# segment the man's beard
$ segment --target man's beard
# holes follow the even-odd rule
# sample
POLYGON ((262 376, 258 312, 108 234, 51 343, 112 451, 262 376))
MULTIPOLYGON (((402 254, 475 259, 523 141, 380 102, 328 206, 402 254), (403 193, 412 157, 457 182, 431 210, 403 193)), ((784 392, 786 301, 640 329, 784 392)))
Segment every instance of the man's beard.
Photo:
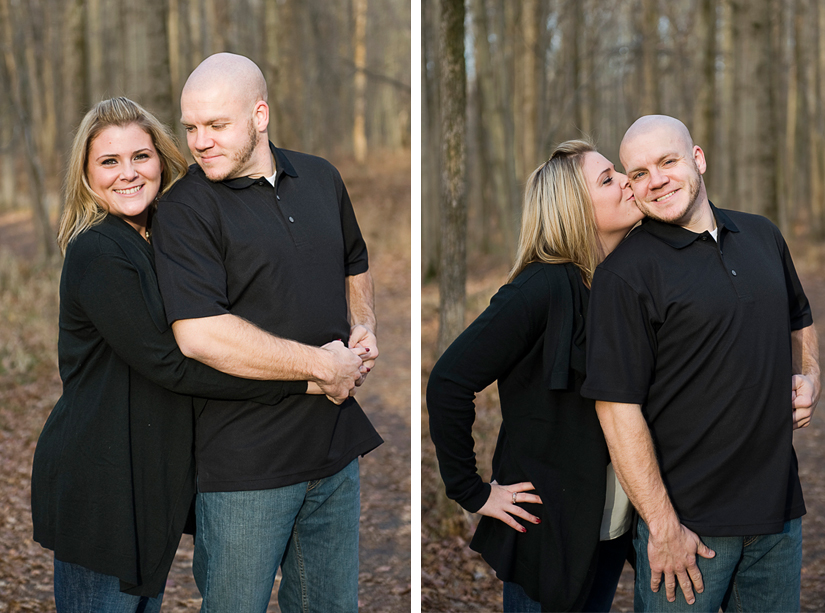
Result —
POLYGON ((681 222, 691 215, 697 204, 700 190, 701 177, 694 161, 694 167, 696 167, 696 175, 689 180, 687 186, 689 190, 688 196, 688 202, 685 208, 679 214, 666 217, 659 214, 645 203, 642 203, 637 200, 637 205, 640 209, 642 213, 651 218, 669 224, 682 225, 681 222))
POLYGON ((248 139, 243 148, 233 153, 229 158, 233 164, 230 169, 220 175, 211 176, 207 173, 207 178, 213 182, 219 182, 229 178, 236 178, 236 173, 240 171, 247 163, 251 158, 257 145, 258 134, 253 120, 250 119, 248 125, 248 139))

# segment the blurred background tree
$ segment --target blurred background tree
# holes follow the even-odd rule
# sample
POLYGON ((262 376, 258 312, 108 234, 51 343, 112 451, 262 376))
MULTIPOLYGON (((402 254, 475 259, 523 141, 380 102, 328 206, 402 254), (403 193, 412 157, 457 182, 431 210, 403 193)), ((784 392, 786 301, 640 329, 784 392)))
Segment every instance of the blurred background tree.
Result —
MULTIPOLYGON (((466 62, 466 128, 467 258, 502 263, 510 262, 517 238, 523 184, 531 171, 545 160, 556 143, 587 134, 595 139, 600 150, 619 167, 618 148, 625 129, 642 114, 663 113, 682 119, 706 154, 710 165, 705 177, 710 199, 718 206, 763 214, 778 224, 790 243, 811 245, 825 234, 824 186, 825 168, 825 46, 819 40, 825 25, 825 6, 818 0, 613 0, 466 0, 464 51, 466 62)), ((422 281, 427 282, 439 274, 439 210, 442 175, 440 116, 447 103, 438 89, 440 36, 438 22, 443 0, 422 0, 422 281)))
POLYGON ((136 3, 117 0, 0 0, 0 212, 31 205, 38 228, 42 252, 54 252, 54 220, 59 207, 63 168, 74 130, 85 112, 100 99, 123 95, 141 103, 176 131, 185 150, 185 139, 179 124, 179 96, 189 72, 207 56, 223 50, 248 56, 262 68, 270 88, 270 137, 278 146, 326 156, 355 155, 363 162, 368 151, 409 149, 411 96, 409 76, 411 40, 410 0, 144 0, 136 3))

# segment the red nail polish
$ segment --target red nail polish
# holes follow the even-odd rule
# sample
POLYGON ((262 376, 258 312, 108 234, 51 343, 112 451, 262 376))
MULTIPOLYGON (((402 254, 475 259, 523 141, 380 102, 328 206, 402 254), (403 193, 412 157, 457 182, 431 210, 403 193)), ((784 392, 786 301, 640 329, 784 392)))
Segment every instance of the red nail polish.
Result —
POLYGON ((541 524, 541 519, 539 519, 541 518, 537 519, 535 523, 537 524, 541 524))
POLYGON ((524 529, 523 525, 520 530, 522 533, 526 533, 527 531, 525 527, 524 529))

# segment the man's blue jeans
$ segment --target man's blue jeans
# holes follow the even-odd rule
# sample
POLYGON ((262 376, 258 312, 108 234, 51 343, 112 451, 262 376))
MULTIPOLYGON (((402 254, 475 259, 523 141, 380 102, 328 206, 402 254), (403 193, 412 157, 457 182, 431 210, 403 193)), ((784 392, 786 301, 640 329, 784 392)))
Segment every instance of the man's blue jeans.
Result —
POLYGON ((101 574, 79 565, 60 561, 54 559, 54 590, 57 613, 160 613, 163 593, 154 598, 136 596, 125 594, 120 591, 120 582, 117 577, 101 574))
POLYGON ((688 605, 678 584, 676 588, 676 602, 668 603, 664 583, 656 594, 650 590, 650 568, 647 547, 649 532, 645 523, 640 519, 638 523, 638 534, 634 541, 637 558, 637 572, 634 607, 635 611, 683 611, 716 613, 720 607, 725 611, 766 611, 777 612, 800 611, 800 601, 802 548, 801 517, 786 522, 781 533, 768 535, 729 537, 700 537, 703 542, 717 554, 713 559, 707 559, 697 556, 697 564, 702 574, 705 591, 700 594, 695 592, 696 600, 693 605, 688 605))
POLYGON ((303 612, 356 612, 358 607, 358 535, 360 512, 360 484, 357 458, 334 476, 270 490, 198 493, 196 502, 197 528, 193 566, 193 573, 203 598, 202 613, 264 613, 267 609, 278 566, 282 568, 282 578, 278 594, 279 607, 284 613, 303 612))

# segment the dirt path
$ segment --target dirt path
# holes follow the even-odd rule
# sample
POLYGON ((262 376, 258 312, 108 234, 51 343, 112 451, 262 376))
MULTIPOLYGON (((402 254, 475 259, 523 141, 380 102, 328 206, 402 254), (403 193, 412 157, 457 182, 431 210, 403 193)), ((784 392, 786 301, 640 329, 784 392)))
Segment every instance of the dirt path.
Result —
MULTIPOLYGON (((360 571, 360 609, 367 612, 406 611, 410 609, 410 179, 410 156, 384 155, 362 168, 346 160, 334 160, 344 177, 370 251, 371 269, 375 281, 380 356, 376 368, 358 394, 359 401, 386 442, 361 460, 362 499, 360 571)), ((31 460, 38 433, 61 391, 54 367, 49 366, 29 375, 27 381, 6 374, 0 361, 0 613, 23 611, 53 612, 51 554, 32 541, 29 499, 31 460)), ((199 611, 200 597, 191 575, 192 541, 188 536, 183 539, 168 580, 163 610, 175 613, 199 611)), ((27 212, 0 214, 0 247, 30 259, 36 253, 33 230, 27 212)), ((56 321, 56 290, 42 316, 56 321)), ((16 324, 0 317, 0 329, 16 324)), ((273 597, 269 611, 278 611, 277 598, 273 597)), ((0 273, 0 290, 5 280, 0 273)))

